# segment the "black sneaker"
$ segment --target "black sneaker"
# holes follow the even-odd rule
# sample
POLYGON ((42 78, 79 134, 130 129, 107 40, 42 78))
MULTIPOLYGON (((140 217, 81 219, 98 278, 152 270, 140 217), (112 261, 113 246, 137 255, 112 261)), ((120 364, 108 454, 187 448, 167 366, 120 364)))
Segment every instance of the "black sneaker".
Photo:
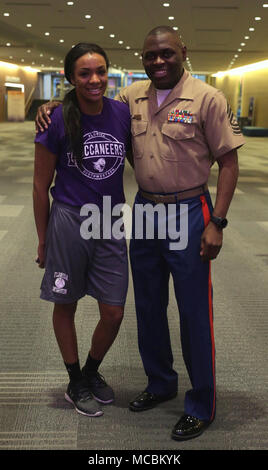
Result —
POLYGON ((82 368, 82 373, 89 389, 95 399, 96 400, 104 404, 108 404, 113 402, 114 400, 114 393, 111 387, 106 383, 104 378, 99 372, 95 372, 95 373, 90 375, 86 375, 85 371, 85 367, 82 368))
POLYGON ((77 412, 84 415, 88 416, 93 417, 101 416, 103 413, 98 404, 94 399, 84 380, 74 384, 69 383, 67 390, 65 394, 65 399, 69 402, 73 404, 77 412))

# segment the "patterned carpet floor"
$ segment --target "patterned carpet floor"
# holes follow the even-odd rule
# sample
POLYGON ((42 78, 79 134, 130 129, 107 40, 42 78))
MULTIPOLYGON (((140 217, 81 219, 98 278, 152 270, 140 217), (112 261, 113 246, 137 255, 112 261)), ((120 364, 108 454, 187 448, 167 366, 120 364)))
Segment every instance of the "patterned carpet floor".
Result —
MULTIPOLYGON (((268 138, 246 138, 246 145, 239 151, 240 163, 240 174, 238 186, 229 214, 229 225, 224 234, 224 244, 221 254, 213 264, 214 308, 214 322, 216 347, 217 397, 217 418, 201 437, 180 444, 170 439, 170 431, 183 411, 184 394, 190 385, 181 355, 179 324, 172 283, 170 289, 169 319, 175 365, 179 375, 179 392, 176 398, 144 413, 130 413, 127 403, 147 385, 138 350, 135 311, 131 278, 124 319, 117 339, 101 366, 101 372, 116 391, 115 404, 104 407, 104 416, 94 419, 78 415, 64 399, 67 378, 53 333, 51 317, 52 305, 38 299, 42 272, 35 264, 37 242, 32 209, 32 191, 34 122, 20 123, 0 123, 0 396, 0 450, 156 450, 265 450, 268 443, 267 420, 268 386, 267 380, 268 308, 268 138)), ((82 364, 87 355, 92 332, 98 320, 97 303, 89 297, 80 300, 76 320, 80 358, 82 364)), ((127 203, 132 203, 136 189, 135 178, 130 167, 126 165, 125 180, 127 203)), ((213 167, 210 180, 211 195, 215 195, 217 170, 213 167)))

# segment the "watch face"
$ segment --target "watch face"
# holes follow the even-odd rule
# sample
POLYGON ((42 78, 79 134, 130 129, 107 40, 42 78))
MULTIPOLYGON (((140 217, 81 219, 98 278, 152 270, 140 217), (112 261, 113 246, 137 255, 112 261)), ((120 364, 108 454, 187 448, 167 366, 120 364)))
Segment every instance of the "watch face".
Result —
POLYGON ((218 227, 222 229, 226 227, 228 223, 227 219, 225 218, 215 217, 217 216, 211 216, 212 223, 213 221, 218 227))

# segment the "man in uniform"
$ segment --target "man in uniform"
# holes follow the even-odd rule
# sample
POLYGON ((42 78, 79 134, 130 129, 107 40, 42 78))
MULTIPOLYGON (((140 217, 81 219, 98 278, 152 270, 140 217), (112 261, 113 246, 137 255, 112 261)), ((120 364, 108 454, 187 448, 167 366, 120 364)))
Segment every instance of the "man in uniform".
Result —
MULTIPOLYGON (((148 381, 147 388, 128 405, 131 411, 143 411, 153 408, 163 401, 176 397, 179 376, 174 369, 167 315, 169 278, 172 274, 179 312, 182 353, 192 386, 185 396, 184 413, 172 430, 171 437, 177 440, 190 439, 201 434, 214 419, 216 406, 215 362, 211 273, 211 260, 216 258, 222 246, 222 230, 227 224, 226 216, 236 186, 238 175, 238 165, 237 150, 244 142, 241 132, 223 95, 220 91, 192 77, 183 67, 187 52, 179 36, 172 28, 164 26, 155 28, 145 38, 142 57, 145 70, 150 80, 135 83, 121 91, 117 98, 129 105, 132 119, 133 164, 139 189, 135 201, 133 213, 133 237, 130 244, 130 253, 138 327, 139 349, 148 381), (165 238, 146 239, 146 234, 141 238, 135 238, 137 207, 148 207, 148 203, 155 208, 162 203, 167 215, 167 225, 171 218, 169 209, 172 205, 176 212, 176 232, 182 234, 187 224, 187 241, 174 242, 174 237, 169 231, 165 238), (213 209, 207 186, 211 166, 216 160, 219 167, 216 199, 213 209)), ((155 234, 162 222, 155 216, 145 210, 142 215, 144 231, 148 222, 153 223, 155 234)))
MULTIPOLYGON (((183 224, 182 205, 188 207, 188 245, 182 249, 171 249, 171 239, 131 239, 130 252, 138 326, 140 352, 148 379, 148 387, 130 405, 131 411, 144 411, 176 395, 178 377, 172 366, 173 362, 167 316, 169 277, 172 273, 176 298, 179 310, 182 351, 192 388, 185 396, 184 414, 172 430, 172 437, 177 440, 195 437, 203 432, 214 419, 216 403, 215 378, 215 351, 213 329, 212 292, 210 269, 210 260, 216 258, 222 244, 222 231, 227 223, 226 216, 236 185, 238 174, 237 148, 245 142, 221 91, 193 78, 182 66, 186 56, 186 49, 178 35, 170 27, 158 27, 151 31, 145 39, 142 57, 145 70, 151 81, 137 82, 121 91, 120 99, 129 105, 132 118, 132 138, 135 174, 139 189, 134 204, 164 204, 166 208, 170 204, 177 204, 177 227, 183 224), (213 210, 207 187, 207 182, 211 166, 215 160, 220 165, 215 206, 213 210)), ((134 216, 133 231, 135 231, 135 205, 134 216)), ((155 232, 157 229, 157 218, 155 218, 155 232)), ((146 228, 146 212, 143 223, 146 228)))

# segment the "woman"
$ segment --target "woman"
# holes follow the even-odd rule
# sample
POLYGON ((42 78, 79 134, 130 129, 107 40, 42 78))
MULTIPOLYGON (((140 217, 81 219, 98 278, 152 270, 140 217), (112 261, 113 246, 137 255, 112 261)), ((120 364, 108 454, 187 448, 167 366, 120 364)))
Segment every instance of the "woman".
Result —
MULTIPOLYGON (((41 298, 54 303, 53 322, 55 334, 70 380, 65 396, 78 412, 90 416, 99 416, 103 414, 99 403, 111 403, 114 399, 114 392, 97 370, 99 366, 116 337, 122 320, 128 282, 128 272, 126 243, 125 238, 117 239, 113 237, 97 239, 84 239, 80 234, 80 227, 84 219, 80 214, 82 205, 90 203, 102 210, 104 196, 109 197, 112 209, 116 204, 124 203, 123 180, 124 156, 130 145, 130 116, 128 107, 122 103, 104 97, 108 79, 108 57, 98 45, 79 43, 68 52, 65 59, 65 76, 74 87, 66 96, 62 104, 54 111, 49 128, 45 132, 37 134, 35 141, 35 160, 33 197, 35 218, 38 237, 38 259, 39 267, 46 267, 41 286, 41 298), (97 299, 100 313, 100 319, 93 334, 90 351, 84 367, 80 367, 74 318, 78 300, 87 294, 97 299), (49 189, 55 174, 55 183, 51 190, 53 201, 50 211, 49 189)), ((98 231, 102 232, 101 222, 98 231)))

